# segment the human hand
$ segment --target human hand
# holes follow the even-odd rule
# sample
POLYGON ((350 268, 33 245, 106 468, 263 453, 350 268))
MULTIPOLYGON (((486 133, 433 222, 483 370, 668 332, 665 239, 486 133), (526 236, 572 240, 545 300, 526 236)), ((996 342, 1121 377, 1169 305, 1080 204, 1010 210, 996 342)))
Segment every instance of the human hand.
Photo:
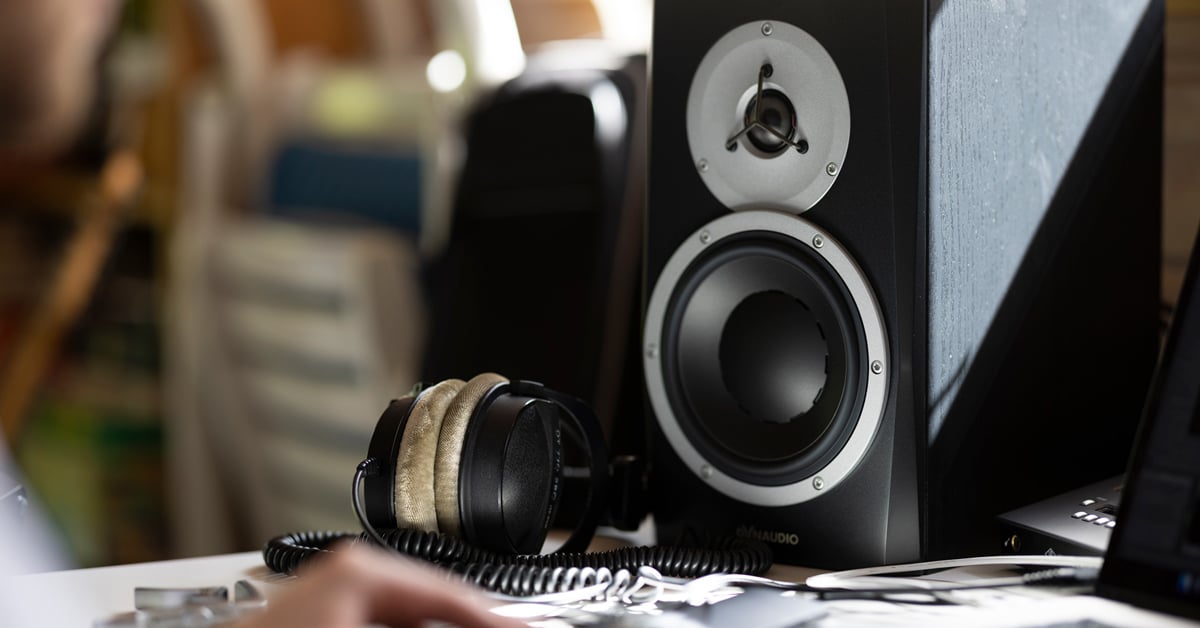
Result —
POLYGON ((465 628, 482 627, 519 627, 525 624, 488 612, 489 600, 466 585, 451 581, 430 567, 399 556, 360 546, 349 546, 341 548, 300 573, 298 579, 279 595, 272 597, 266 611, 238 625, 242 628, 271 628, 309 626, 325 628, 357 628, 370 624, 397 626, 419 625, 425 620, 438 620, 465 628))

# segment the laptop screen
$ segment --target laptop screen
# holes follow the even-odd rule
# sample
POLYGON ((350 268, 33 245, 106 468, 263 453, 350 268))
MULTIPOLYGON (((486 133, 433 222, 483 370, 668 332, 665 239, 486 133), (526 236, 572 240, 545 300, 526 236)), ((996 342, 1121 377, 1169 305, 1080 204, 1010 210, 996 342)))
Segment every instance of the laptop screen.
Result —
POLYGON ((1109 545, 1097 591, 1102 595, 1161 610, 1200 617, 1200 248, 1200 238, 1193 252, 1172 324, 1148 398, 1126 480, 1120 518, 1109 545))

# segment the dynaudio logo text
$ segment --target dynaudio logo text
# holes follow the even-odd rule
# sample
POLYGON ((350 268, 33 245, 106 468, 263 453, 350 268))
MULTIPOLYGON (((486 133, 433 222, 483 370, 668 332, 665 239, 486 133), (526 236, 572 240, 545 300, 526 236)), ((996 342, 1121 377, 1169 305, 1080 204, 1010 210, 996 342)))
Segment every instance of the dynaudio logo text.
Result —
POLYGON ((755 540, 782 545, 798 545, 800 541, 799 536, 795 533, 775 531, 760 530, 752 526, 747 526, 743 525, 737 527, 735 533, 737 537, 755 540))

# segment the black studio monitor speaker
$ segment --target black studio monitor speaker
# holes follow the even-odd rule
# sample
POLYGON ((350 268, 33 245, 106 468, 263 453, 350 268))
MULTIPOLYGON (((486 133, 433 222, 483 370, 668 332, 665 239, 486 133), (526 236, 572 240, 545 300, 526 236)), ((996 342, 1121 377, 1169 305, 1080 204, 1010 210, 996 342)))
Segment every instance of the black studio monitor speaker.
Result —
MULTIPOLYGON (((607 431, 616 416, 640 408, 636 350, 639 255, 644 203, 645 61, 581 43, 577 48, 561 45, 530 57, 527 70, 480 101, 466 123, 466 160, 458 183, 448 246, 428 271, 430 333, 421 375, 427 383, 492 369, 516 378, 532 379, 590 400, 607 431)), ((640 446, 640 437, 627 447, 615 442, 618 451, 640 446)))
POLYGON ((657 0, 651 61, 649 182, 646 228, 643 361, 651 428, 651 489, 660 542, 694 530, 766 540, 783 563, 845 567, 965 553, 999 553, 986 529, 995 514, 1123 469, 1158 346, 1163 2, 1158 0, 1070 5, 1015 2, 844 0, 708 2, 657 0))

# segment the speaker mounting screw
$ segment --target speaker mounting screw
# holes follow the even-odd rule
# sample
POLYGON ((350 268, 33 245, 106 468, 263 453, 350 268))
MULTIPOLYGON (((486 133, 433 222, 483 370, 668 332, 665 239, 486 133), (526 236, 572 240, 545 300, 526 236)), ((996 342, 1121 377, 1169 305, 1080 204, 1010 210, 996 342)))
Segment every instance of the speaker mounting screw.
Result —
POLYGON ((837 163, 830 162, 826 167, 826 171, 829 176, 837 176, 839 169, 837 163))
POLYGON ((646 353, 647 358, 652 360, 657 359, 658 355, 658 349, 657 345, 652 343, 647 346, 646 353))
POLYGON ((699 233, 699 240, 703 245, 707 245, 712 241, 712 237, 709 231, 705 230, 699 233))
POLYGON ((876 360, 871 363, 870 368, 873 373, 878 375, 882 373, 883 369, 883 365, 881 361, 876 360))
POLYGON ((824 243, 824 238, 820 235, 815 235, 812 240, 813 247, 819 249, 823 247, 824 243))
POLYGON ((773 25, 769 22, 764 22, 761 27, 761 31, 764 36, 771 36, 773 33, 773 25))
POLYGON ((825 487, 825 483, 822 477, 818 476, 812 480, 812 485, 815 490, 821 490, 825 487))
POLYGON ((700 474, 702 478, 707 480, 711 478, 713 474, 713 470, 711 466, 707 465, 702 465, 700 469, 700 474))
POLYGON ((697 167, 700 172, 707 172, 709 169, 709 165, 706 159, 700 159, 697 163, 697 167))

